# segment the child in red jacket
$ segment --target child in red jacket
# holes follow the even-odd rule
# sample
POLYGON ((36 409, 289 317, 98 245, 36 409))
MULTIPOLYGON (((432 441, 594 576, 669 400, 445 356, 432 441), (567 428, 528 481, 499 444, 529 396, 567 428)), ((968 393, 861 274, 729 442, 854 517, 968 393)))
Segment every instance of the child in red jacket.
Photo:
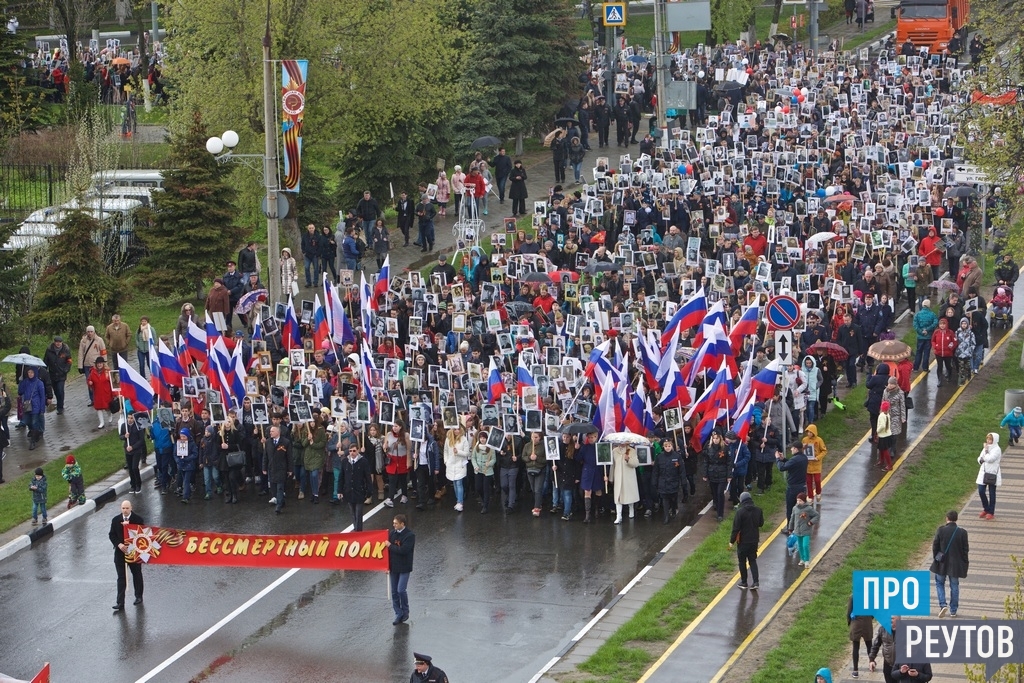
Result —
POLYGON ((949 328, 946 318, 940 318, 938 327, 933 334, 931 341, 932 349, 936 358, 939 375, 938 386, 942 387, 944 370, 946 381, 952 381, 953 364, 952 360, 957 347, 955 332, 949 328))

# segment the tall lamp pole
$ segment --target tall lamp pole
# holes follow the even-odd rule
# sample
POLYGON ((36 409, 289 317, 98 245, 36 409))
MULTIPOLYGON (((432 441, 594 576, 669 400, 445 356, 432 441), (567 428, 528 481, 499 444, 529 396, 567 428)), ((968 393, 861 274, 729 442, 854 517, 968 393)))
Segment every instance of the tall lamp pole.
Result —
POLYGON ((232 150, 240 140, 236 132, 229 130, 220 137, 212 137, 207 140, 206 147, 219 163, 236 162, 262 172, 265 188, 265 214, 267 219, 268 273, 268 287, 270 300, 274 302, 281 301, 283 295, 280 278, 279 209, 278 204, 280 193, 278 182, 277 134, 274 89, 274 71, 270 51, 270 6, 268 0, 266 31, 263 40, 263 84, 265 127, 265 146, 263 154, 234 154, 232 150))

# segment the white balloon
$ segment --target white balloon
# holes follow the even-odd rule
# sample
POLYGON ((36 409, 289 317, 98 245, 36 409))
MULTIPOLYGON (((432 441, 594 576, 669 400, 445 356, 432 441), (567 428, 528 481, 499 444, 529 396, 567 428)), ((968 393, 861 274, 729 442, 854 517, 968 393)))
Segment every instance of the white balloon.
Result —
POLYGON ((705 76, 706 75, 704 71, 699 71, 698 74, 698 78, 703 79, 705 76))
POLYGON ((807 87, 803 87, 801 90, 802 95, 806 97, 809 93, 809 91, 807 87))
POLYGON ((206 148, 209 153, 216 155, 221 153, 224 148, 224 144, 220 137, 210 137, 206 143, 206 148))

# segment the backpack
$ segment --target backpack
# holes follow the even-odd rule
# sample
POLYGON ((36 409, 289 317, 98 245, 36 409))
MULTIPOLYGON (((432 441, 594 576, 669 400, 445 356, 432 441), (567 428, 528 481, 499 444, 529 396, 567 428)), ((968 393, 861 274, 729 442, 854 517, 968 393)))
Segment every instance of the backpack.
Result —
POLYGON ((355 239, 355 247, 359 258, 361 259, 365 253, 367 248, 367 244, 365 242, 360 236, 355 239))

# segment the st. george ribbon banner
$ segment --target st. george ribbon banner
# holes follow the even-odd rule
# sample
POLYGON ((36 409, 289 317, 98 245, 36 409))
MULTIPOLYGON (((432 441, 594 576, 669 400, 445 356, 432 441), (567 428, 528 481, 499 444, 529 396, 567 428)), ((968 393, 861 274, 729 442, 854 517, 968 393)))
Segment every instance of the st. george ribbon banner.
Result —
POLYGON ((308 65, 308 60, 282 60, 282 128, 284 167, 284 174, 282 180, 282 191, 299 192, 300 180, 303 123, 308 65))
POLYGON ((387 534, 386 530, 345 533, 288 535, 238 534, 184 530, 142 525, 125 524, 126 562, 150 564, 299 569, 388 571, 387 534))

